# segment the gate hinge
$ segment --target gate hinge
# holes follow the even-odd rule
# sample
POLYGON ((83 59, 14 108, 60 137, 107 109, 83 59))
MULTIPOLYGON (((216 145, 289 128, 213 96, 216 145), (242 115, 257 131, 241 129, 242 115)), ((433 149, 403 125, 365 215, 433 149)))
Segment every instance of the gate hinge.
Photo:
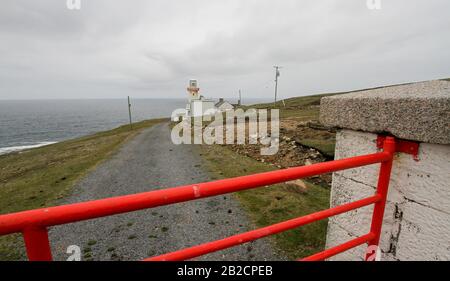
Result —
MULTIPOLYGON (((396 152, 400 152, 405 153, 412 155, 415 161, 419 161, 418 155, 419 151, 419 143, 417 142, 407 140, 397 139, 396 140, 396 152)), ((386 137, 382 135, 378 135, 377 140, 377 148, 381 149, 383 146, 384 141, 386 137)))

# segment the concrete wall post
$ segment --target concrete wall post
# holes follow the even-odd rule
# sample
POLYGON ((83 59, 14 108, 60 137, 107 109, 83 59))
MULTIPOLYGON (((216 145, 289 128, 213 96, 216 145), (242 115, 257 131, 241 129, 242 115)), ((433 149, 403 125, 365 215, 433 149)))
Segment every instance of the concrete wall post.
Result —
MULTIPOLYGON (((419 142, 419 161, 415 161, 411 154, 397 153, 394 160, 386 208, 384 215, 380 247, 382 254, 381 260, 450 260, 450 82, 438 80, 387 87, 322 98, 321 105, 321 123, 341 129, 337 132, 335 158, 337 159, 377 152, 377 134, 390 134, 397 138, 419 142)), ((331 207, 357 200, 373 194, 377 184, 379 164, 337 172, 333 174, 331 197, 331 207)), ((373 205, 329 219, 326 248, 332 247, 369 232, 373 205)), ((331 258, 333 260, 363 260, 367 246, 363 245, 331 258)))

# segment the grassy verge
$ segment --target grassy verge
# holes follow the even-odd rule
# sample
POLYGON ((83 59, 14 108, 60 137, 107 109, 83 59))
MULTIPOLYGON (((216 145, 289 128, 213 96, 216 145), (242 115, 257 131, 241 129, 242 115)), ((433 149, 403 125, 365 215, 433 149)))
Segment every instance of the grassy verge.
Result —
POLYGON ((299 139, 299 143, 305 146, 314 148, 316 149, 325 155, 330 158, 334 158, 335 145, 334 141, 331 141, 327 139, 319 139, 315 138, 317 139, 299 139))
MULTIPOLYGON (((251 218, 258 227, 261 227, 318 211, 329 207, 329 189, 318 186, 305 182, 307 189, 301 189, 294 185, 286 183, 239 192, 234 194, 244 207, 251 218)), ((214 145, 210 146, 205 145, 201 147, 201 153, 205 163, 206 168, 211 174, 213 178, 221 178, 234 177, 249 174, 258 173, 275 169, 273 166, 259 162, 251 158, 236 153, 225 146, 214 145)), ((273 236, 276 245, 280 249, 290 258, 295 259, 310 255, 323 249, 325 244, 327 221, 323 220, 312 224, 279 234, 273 236)))
POLYGON ((283 101, 279 101, 276 103, 269 103, 257 104, 249 106, 243 108, 256 108, 275 109, 275 108, 280 110, 280 118, 294 118, 300 121, 309 120, 318 120, 319 116, 319 107, 321 98, 326 96, 335 95, 333 94, 322 94, 318 95, 315 95, 299 97, 289 98, 283 101))
MULTIPOLYGON (((53 205, 56 200, 68 195, 74 183, 118 148, 126 140, 136 135, 143 129, 151 126, 162 121, 161 119, 136 122, 131 130, 128 126, 122 126, 115 129, 80 138, 26 151, 0 156, 0 214, 3 214, 53 205)), ((16 260, 24 256, 23 243, 19 234, 0 237, 0 260, 16 260)))

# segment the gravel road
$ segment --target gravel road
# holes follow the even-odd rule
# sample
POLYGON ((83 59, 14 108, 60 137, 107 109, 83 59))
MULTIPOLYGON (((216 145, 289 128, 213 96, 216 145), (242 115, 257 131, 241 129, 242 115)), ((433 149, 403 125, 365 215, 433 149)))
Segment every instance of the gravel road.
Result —
MULTIPOLYGON (((108 217, 53 227, 50 231, 50 239, 55 260, 66 260, 69 255, 65 252, 69 245, 78 245, 83 251, 82 260, 137 260, 237 234, 254 228, 236 200, 230 194, 210 198, 108 217)), ((170 139, 170 130, 167 123, 162 123, 145 130, 124 145, 112 157, 101 164, 75 186, 73 194, 60 203, 64 204, 148 191, 209 180, 208 175, 201 169, 201 159, 194 145, 173 145, 170 139)), ((275 252, 270 241, 267 238, 197 258, 197 260, 279 260, 281 256, 275 252)))

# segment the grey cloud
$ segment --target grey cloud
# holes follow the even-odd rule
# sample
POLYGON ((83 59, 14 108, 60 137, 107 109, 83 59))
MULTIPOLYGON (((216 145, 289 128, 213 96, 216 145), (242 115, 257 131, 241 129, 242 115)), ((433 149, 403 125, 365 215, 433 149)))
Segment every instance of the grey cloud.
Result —
POLYGON ((369 11, 364 0, 335 1, 265 0, 230 1, 206 0, 181 1, 173 0, 144 1, 82 0, 82 9, 76 12, 66 9, 64 0, 33 1, 29 0, 2 0, 0 14, 0 99, 25 98, 121 97, 128 95, 139 97, 185 97, 184 89, 187 79, 197 77, 206 96, 234 96, 237 89, 242 88, 247 96, 269 98, 272 94, 273 64, 285 65, 280 82, 280 95, 284 97, 356 89, 386 84, 437 78, 450 76, 450 20, 447 14, 450 6, 447 0, 416 1, 398 0, 382 0, 382 11, 369 11))

